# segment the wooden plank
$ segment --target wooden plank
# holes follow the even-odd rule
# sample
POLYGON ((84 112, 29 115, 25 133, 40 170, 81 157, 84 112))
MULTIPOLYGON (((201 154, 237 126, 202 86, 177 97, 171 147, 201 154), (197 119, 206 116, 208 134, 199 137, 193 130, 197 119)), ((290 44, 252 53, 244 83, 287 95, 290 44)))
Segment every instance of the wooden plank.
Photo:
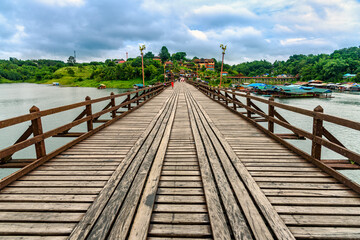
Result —
MULTIPOLYGON (((170 106, 169 102, 174 98, 169 96, 160 110, 154 118, 147 129, 143 133, 116 170, 97 198, 88 210, 87 213, 70 235, 69 239, 83 239, 87 238, 90 232, 95 232, 98 230, 94 226, 96 222, 103 223, 102 221, 98 220, 101 216, 106 216, 108 211, 110 211, 109 216, 121 206, 119 204, 125 196, 121 190, 129 187, 132 181, 131 180, 136 172, 134 169, 137 165, 131 164, 133 160, 138 158, 142 159, 147 150, 146 146, 150 144, 155 137, 161 121, 165 116, 166 111, 170 106), (116 202, 112 201, 113 204, 109 204, 108 200, 111 195, 116 202), (122 180, 121 188, 117 190, 116 189, 120 182, 122 180), (112 207, 114 203, 118 207, 112 207)), ((102 228, 99 234, 105 237, 112 222, 113 221, 106 221, 105 224, 100 224, 97 226, 102 228)), ((97 236, 91 235, 99 239, 99 235, 97 236)), ((112 215, 112 219, 116 218, 112 215)))
POLYGON ((298 214, 319 215, 355 215, 359 216, 360 214, 360 207, 341 207, 335 206, 337 207, 321 206, 285 206, 277 205, 279 206, 274 206, 278 213, 283 214, 298 214))
POLYGON ((188 214, 190 213, 154 213, 151 218, 151 222, 154 223, 175 224, 209 224, 209 218, 208 214, 204 213, 188 214))
POLYGON ((19 180, 24 181, 28 180, 39 181, 93 181, 106 181, 108 180, 110 176, 102 176, 96 175, 88 176, 90 175, 84 176, 64 176, 60 175, 56 176, 38 175, 26 175, 19 179, 19 180))
POLYGON ((175 195, 157 195, 155 201, 158 203, 182 203, 186 204, 191 203, 205 203, 205 197, 203 196, 193 196, 175 195))
MULTIPOLYGON (((206 147, 213 145, 215 148, 216 154, 211 156, 211 148, 207 148, 208 153, 210 156, 210 162, 215 175, 215 177, 218 183, 218 187, 221 188, 220 185, 224 185, 229 184, 226 179, 225 181, 220 178, 220 175, 223 175, 223 178, 230 177, 231 179, 228 189, 224 188, 219 191, 234 191, 237 198, 241 206, 242 211, 256 238, 263 239, 272 239, 272 235, 258 211, 241 180, 237 178, 237 174, 233 168, 231 163, 227 156, 207 122, 201 114, 202 113, 197 112, 195 104, 189 97, 189 101, 193 109, 196 121, 198 121, 198 126, 206 147), (225 172, 220 172, 221 166, 220 162, 218 161, 211 160, 211 158, 216 156, 221 162, 225 172)), ((238 232, 244 226, 236 226, 232 226, 233 231, 238 232)), ((228 207, 227 204, 234 205, 229 202, 224 202, 226 209, 228 207)), ((237 210, 233 205, 233 207, 232 211, 237 210)), ((231 198, 227 197, 229 201, 231 198)), ((232 223, 230 218, 230 225, 232 223)), ((230 211, 230 208, 226 211, 230 211)), ((242 218, 241 220, 245 222, 242 218)))
POLYGON ((68 202, 73 203, 80 202, 84 203, 85 202, 93 202, 93 201, 96 197, 96 195, 81 195, 77 194, 69 195, 62 195, 56 194, 50 195, 40 194, 42 195, 36 194, 7 194, 3 193, 1 194, 0 195, 0 201, 3 202, 68 202))
POLYGON ((356 197, 360 196, 358 194, 352 191, 348 190, 316 190, 290 189, 292 190, 284 189, 263 189, 263 193, 264 192, 266 196, 290 196, 288 197, 295 196, 304 197, 308 196, 317 197, 356 197))
POLYGON ((13 183, 8 187, 103 187, 106 183, 106 181, 17 181, 13 183))
POLYGON ((98 194, 101 190, 103 188, 91 188, 89 187, 85 188, 77 187, 79 188, 71 187, 64 187, 66 188, 58 187, 46 187, 48 188, 42 187, 33 188, 31 187, 8 187, 4 189, 3 188, 2 193, 13 194, 13 193, 18 194, 79 194, 90 195, 94 194, 98 194))
POLYGON ((154 212, 165 212, 176 213, 180 212, 185 213, 207 213, 207 206, 204 204, 168 204, 158 203, 154 205, 153 213, 154 212))
POLYGON ((24 202, 26 203, 18 202, 0 202, 0 209, 3 211, 54 211, 71 212, 86 211, 90 205, 90 203, 42 203, 32 202, 31 204, 24 202))
POLYGON ((343 216, 323 215, 281 215, 282 218, 287 225, 292 225, 307 226, 312 227, 321 226, 348 227, 360 227, 360 217, 358 216, 343 216))
MULTIPOLYGON (((67 238, 67 236, 26 236, 26 240, 66 240, 67 238)), ((24 240, 24 236, 16 236, 12 235, 10 236, 1 236, 1 239, 4 240, 24 240)))
POLYGON ((168 188, 159 187, 157 191, 157 194, 166 195, 203 195, 204 193, 203 189, 201 188, 168 188))
POLYGON ((200 182, 179 181, 162 181, 159 183, 159 187, 168 187, 172 188, 179 187, 199 188, 201 188, 203 187, 202 182, 198 181, 200 182))
MULTIPOLYGON (((268 201, 256 183, 252 178, 250 174, 241 163, 241 162, 233 151, 230 146, 226 141, 222 141, 223 146, 226 151, 229 155, 232 161, 235 165, 236 169, 244 182, 247 186, 248 189, 252 189, 251 193, 253 198, 257 202, 257 206, 261 209, 263 215, 266 219, 268 223, 271 227, 273 232, 278 239, 294 239, 293 235, 287 228, 277 213, 268 201)), ((197 104, 201 112, 202 110, 203 115, 207 120, 212 129, 216 135, 218 139, 224 139, 221 133, 215 126, 206 112, 200 104, 197 104)))
POLYGON ((359 239, 360 237, 360 228, 354 228, 334 227, 289 227, 290 229, 293 233, 295 237, 302 239, 306 238, 319 239, 319 238, 324 239, 339 239, 343 240, 348 239, 359 239))
MULTIPOLYGON (((153 164, 147 180, 145 186, 136 214, 132 223, 132 227, 130 231, 129 239, 146 239, 151 217, 152 210, 155 202, 155 198, 160 178, 160 173, 162 169, 163 163, 165 157, 166 151, 170 137, 171 130, 174 123, 175 115, 178 102, 178 95, 175 103, 162 138, 153 164)), ((125 229, 116 226, 112 230, 110 234, 110 238, 125 239, 129 226, 125 229)), ((120 221, 123 221, 120 217, 120 221)))
POLYGON ((257 182, 283 182, 306 183, 335 183, 339 182, 337 180, 333 178, 317 177, 302 177, 304 178, 298 177, 282 177, 278 176, 280 177, 254 177, 254 180, 257 182))
POLYGON ((328 189, 335 190, 339 189, 343 190, 344 189, 350 189, 342 184, 329 183, 331 184, 321 183, 294 183, 274 182, 258 182, 258 185, 263 189, 317 189, 315 190, 328 189))
POLYGON ((151 224, 149 228, 149 235, 152 236, 158 236, 175 237, 179 236, 184 237, 207 237, 211 235, 211 231, 210 226, 206 225, 180 225, 160 224, 151 224))
MULTIPOLYGON (((67 223, 72 222, 77 223, 83 217, 84 213, 72 212, 24 212, 26 211, 18 212, 12 212, 0 211, 0 222, 28 222, 51 223, 67 223)), ((0 238, 2 239, 1 235, 0 238)))
POLYGON ((304 205, 314 206, 318 206, 316 205, 323 206, 355 206, 360 206, 360 198, 349 198, 329 197, 268 197, 271 203, 275 205, 289 205, 287 206, 297 205, 306 206, 304 205))

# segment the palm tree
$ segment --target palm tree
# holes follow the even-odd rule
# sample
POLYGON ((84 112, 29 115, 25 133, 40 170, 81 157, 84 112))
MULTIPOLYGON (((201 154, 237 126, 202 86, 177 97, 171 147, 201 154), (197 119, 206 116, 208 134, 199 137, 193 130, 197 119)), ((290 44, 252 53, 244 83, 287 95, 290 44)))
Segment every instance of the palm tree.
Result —
POLYGON ((225 44, 225 46, 222 44, 220 44, 220 48, 223 50, 222 53, 222 62, 221 66, 220 79, 220 86, 219 86, 221 89, 222 78, 223 66, 225 51, 227 46, 225 44))
POLYGON ((142 73, 143 83, 143 87, 145 87, 144 80, 144 71, 143 56, 143 50, 147 49, 146 48, 145 45, 143 45, 139 46, 139 48, 141 53, 142 61, 142 73))

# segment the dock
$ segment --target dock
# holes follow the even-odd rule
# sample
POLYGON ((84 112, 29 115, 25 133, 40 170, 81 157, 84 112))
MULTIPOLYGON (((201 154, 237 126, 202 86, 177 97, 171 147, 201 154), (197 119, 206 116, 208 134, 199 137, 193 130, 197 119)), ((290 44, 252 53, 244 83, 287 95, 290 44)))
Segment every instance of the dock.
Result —
POLYGON ((75 107, 84 107, 84 111, 74 121, 49 133, 42 133, 40 117, 52 112, 34 110, 31 114, 0 122, 0 128, 31 120, 33 137, 20 138, 14 145, 0 151, 0 157, 5 165, 13 166, 26 163, 23 169, 0 181, 0 239, 11 240, 30 239, 59 240, 72 239, 143 239, 158 240, 203 239, 360 239, 360 186, 340 174, 336 169, 357 169, 360 155, 347 149, 322 126, 323 121, 337 122, 359 131, 360 124, 327 116, 319 109, 300 113, 314 116, 314 130, 311 137, 306 131, 291 127, 293 134, 275 134, 274 124, 285 126, 290 124, 274 108, 283 106, 268 99, 269 113, 265 113, 252 102, 257 99, 248 95, 241 96, 230 90, 213 88, 196 83, 177 82, 174 88, 161 86, 124 94, 126 99, 116 106, 115 95, 102 99, 110 102, 99 115, 91 111, 91 99, 73 106, 55 110, 62 111, 75 107), (44 139, 51 136, 78 137, 64 147, 51 153, 45 151, 44 139), (321 160, 321 147, 328 147, 342 153, 355 164, 344 161, 331 163, 321 160), (301 139, 307 137, 313 140, 312 154, 306 154, 287 143, 284 139, 301 139), (11 159, 11 155, 17 151, 34 143, 38 159, 28 160, 11 159), (88 133, 72 133, 68 131, 76 124, 87 124, 88 133), (112 119, 100 120, 100 114, 110 114, 112 119), (267 121, 268 129, 256 124, 267 121), (99 127, 93 126, 96 121, 105 123, 99 127), (243 104, 239 98, 248 97, 243 104))

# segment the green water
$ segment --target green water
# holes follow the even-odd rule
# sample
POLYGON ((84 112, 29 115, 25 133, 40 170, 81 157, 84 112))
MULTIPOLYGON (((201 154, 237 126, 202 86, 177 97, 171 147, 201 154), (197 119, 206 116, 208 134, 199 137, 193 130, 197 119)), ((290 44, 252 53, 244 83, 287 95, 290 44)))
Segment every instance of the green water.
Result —
MULTIPOLYGON (((109 96, 111 92, 117 94, 129 91, 129 89, 103 89, 99 90, 95 88, 62 87, 56 86, 35 84, 23 83, 17 84, 0 84, 0 120, 11 118, 29 113, 29 109, 34 105, 43 110, 79 102, 84 100, 87 95, 93 99, 101 97, 109 96)), ((55 128, 70 122, 84 110, 83 106, 76 109, 48 116, 42 118, 43 128, 44 132, 55 128)), ((27 128, 31 122, 26 122, 2 129, 0 129, 0 149, 10 146, 14 143, 27 128)), ((51 138, 45 140, 46 149, 48 153, 54 150, 72 140, 74 138, 51 138)), ((34 158, 35 154, 34 145, 14 154, 13 158, 34 158)), ((3 178, 18 169, 0 169, 0 178, 3 178)), ((86 123, 76 126, 70 131, 77 132, 82 132, 86 131, 86 123)), ((108 102, 94 104, 92 107, 94 112, 100 111, 108 102)), ((116 99, 116 104, 118 104, 126 98, 124 97, 116 99)), ((111 114, 105 114, 103 119, 109 118, 111 114)))

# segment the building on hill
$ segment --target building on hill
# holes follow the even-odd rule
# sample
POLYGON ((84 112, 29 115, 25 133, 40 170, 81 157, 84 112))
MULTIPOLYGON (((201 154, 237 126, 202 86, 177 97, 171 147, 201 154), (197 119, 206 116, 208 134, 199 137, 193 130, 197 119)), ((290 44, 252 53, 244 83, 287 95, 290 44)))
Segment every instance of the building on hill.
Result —
POLYGON ((161 58, 158 56, 156 56, 152 59, 155 61, 160 61, 161 63, 161 58))
POLYGON ((127 62, 123 59, 117 59, 113 62, 115 62, 115 64, 121 64, 127 62))
POLYGON ((215 61, 212 59, 205 59, 201 58, 203 59, 195 59, 194 62, 200 69, 204 66, 206 69, 207 70, 211 70, 211 71, 215 70, 215 61))
POLYGON ((170 61, 166 61, 168 62, 165 62, 165 66, 168 67, 172 67, 173 65, 174 64, 170 61))

